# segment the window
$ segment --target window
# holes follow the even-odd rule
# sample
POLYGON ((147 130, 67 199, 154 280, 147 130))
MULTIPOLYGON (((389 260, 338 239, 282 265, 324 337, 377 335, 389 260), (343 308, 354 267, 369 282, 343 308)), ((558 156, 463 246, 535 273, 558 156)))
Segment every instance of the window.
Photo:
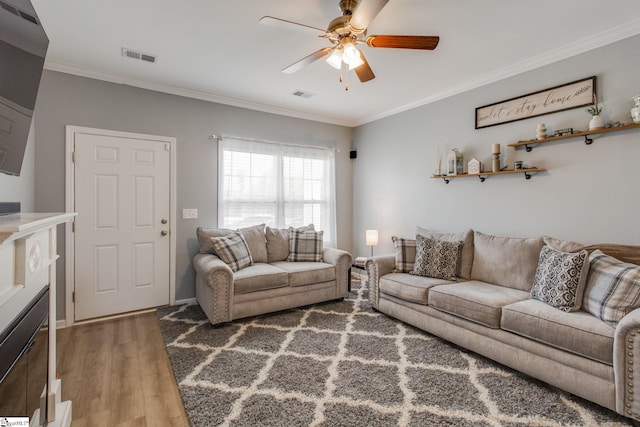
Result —
POLYGON ((283 228, 291 226, 296 227, 313 223, 317 230, 323 230, 326 245, 336 245, 335 220, 334 169, 334 155, 332 149, 306 146, 296 146, 273 143, 248 141, 225 138, 219 142, 219 226, 232 229, 264 223, 272 227, 283 228))

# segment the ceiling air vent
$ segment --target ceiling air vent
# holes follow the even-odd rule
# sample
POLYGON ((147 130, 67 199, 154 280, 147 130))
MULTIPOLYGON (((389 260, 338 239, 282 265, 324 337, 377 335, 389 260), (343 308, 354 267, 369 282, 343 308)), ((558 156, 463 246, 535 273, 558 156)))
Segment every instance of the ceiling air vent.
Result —
POLYGON ((147 62, 156 63, 158 59, 158 56, 144 53, 136 51, 122 47, 122 56, 147 62))
POLYGON ((298 97, 305 98, 309 98, 313 96, 315 94, 308 92, 306 92, 301 90, 297 90, 293 92, 293 95, 298 97))

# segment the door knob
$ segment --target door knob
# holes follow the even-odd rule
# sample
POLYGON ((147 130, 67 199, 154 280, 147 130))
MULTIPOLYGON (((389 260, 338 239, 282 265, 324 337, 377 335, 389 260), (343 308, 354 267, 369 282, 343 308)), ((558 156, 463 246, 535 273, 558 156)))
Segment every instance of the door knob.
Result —
POLYGON ((166 218, 162 218, 164 219, 161 219, 161 223, 163 224, 167 224, 167 222, 168 222, 166 218))
POLYGON ((165 230, 162 230, 161 233, 162 236, 165 236, 169 233, 165 230))

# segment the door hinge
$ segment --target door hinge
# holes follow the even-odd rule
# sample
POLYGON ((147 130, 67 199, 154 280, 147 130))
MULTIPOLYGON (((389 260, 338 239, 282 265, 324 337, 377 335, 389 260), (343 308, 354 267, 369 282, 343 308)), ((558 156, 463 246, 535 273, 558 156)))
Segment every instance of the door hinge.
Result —
POLYGON ((72 294, 72 302, 75 303, 75 291, 73 291, 72 294))
POLYGON ((171 146, 170 143, 165 143, 165 151, 169 151, 171 150, 171 146))

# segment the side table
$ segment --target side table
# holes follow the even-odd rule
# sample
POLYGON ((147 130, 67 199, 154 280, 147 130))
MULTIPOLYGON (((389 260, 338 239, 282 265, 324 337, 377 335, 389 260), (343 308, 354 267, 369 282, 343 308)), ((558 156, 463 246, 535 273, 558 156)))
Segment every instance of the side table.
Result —
POLYGON ((366 257, 358 257, 353 260, 349 276, 349 284, 348 288, 351 292, 351 285, 352 281, 358 281, 359 284, 362 284, 363 277, 364 275, 366 281, 366 273, 365 269, 366 257))

